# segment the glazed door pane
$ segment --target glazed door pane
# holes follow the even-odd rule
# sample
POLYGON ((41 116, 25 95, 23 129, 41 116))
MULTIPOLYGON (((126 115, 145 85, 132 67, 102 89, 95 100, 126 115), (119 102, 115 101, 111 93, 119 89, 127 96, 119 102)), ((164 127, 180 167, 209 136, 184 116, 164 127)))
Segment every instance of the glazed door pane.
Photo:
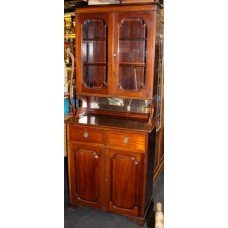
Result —
POLYGON ((119 40, 119 58, 120 64, 125 62, 134 64, 135 63, 145 64, 146 56, 145 54, 146 50, 146 40, 141 41, 129 40, 119 40))
POLYGON ((144 67, 134 67, 124 66, 120 66, 119 69, 119 86, 121 90, 133 90, 137 91, 143 88, 145 83, 145 71, 144 67))
POLYGON ((109 29, 110 25, 109 20, 109 13, 85 13, 76 15, 76 20, 77 24, 76 29, 76 74, 77 86, 76 90, 79 95, 79 93, 88 94, 93 94, 108 95, 108 85, 109 79, 108 72, 111 70, 107 68, 109 64, 108 61, 108 45, 110 42, 110 34, 111 30, 109 29))
POLYGON ((83 44, 82 42, 83 62, 83 81, 84 85, 88 88, 102 88, 107 82, 107 26, 104 20, 100 19, 89 19, 84 21, 82 30, 83 44))
POLYGON ((145 86, 145 77, 146 55, 146 33, 147 27, 142 18, 137 18, 131 17, 129 18, 124 18, 120 21, 119 28, 119 47, 118 51, 119 55, 119 87, 123 90, 133 90, 137 91, 141 89, 145 86))
POLYGON ((115 21, 115 33, 117 37, 115 40, 114 49, 114 53, 117 53, 117 57, 114 61, 114 73, 116 77, 115 81, 114 94, 117 95, 121 95, 131 97, 150 97, 150 91, 151 87, 150 84, 152 76, 152 55, 151 57, 152 49, 152 44, 151 35, 153 26, 152 25, 153 13, 145 12, 133 12, 129 13, 119 13, 115 21))

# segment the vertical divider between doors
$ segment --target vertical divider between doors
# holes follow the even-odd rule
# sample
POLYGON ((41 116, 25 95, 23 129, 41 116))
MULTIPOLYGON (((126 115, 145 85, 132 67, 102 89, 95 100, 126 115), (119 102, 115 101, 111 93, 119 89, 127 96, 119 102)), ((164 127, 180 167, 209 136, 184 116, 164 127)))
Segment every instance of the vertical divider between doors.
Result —
POLYGON ((112 51, 111 55, 112 65, 112 83, 113 81, 112 88, 112 95, 115 96, 117 91, 118 81, 118 14, 117 12, 113 12, 111 13, 112 17, 112 51))
POLYGON ((111 97, 112 96, 112 92, 113 76, 113 36, 114 38, 113 29, 113 13, 111 12, 109 12, 108 33, 108 65, 108 93, 111 97))

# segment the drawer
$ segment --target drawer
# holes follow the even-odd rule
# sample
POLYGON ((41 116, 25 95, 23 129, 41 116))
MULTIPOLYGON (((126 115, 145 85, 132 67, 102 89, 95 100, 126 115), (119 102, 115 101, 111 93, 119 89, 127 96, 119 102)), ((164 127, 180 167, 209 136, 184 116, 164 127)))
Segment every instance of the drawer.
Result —
POLYGON ((104 144, 104 134, 103 130, 99 129, 92 128, 88 127, 81 127, 73 125, 69 125, 69 139, 72 140, 80 141, 85 142, 96 143, 100 144, 104 144))
POLYGON ((120 147, 124 149, 130 150, 145 151, 146 145, 146 134, 128 132, 118 131, 108 131, 107 134, 107 144, 110 146, 116 147, 120 147))

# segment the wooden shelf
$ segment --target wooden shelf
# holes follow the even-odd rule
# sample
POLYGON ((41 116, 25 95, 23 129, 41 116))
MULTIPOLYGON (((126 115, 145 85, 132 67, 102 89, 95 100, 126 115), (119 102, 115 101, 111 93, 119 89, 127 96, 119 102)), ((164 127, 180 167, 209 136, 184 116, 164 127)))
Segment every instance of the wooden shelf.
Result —
POLYGON ((132 41, 130 42, 135 41, 145 41, 148 39, 144 38, 120 38, 119 41, 132 41))
POLYGON ((144 63, 137 63, 127 62, 123 62, 118 64, 120 65, 118 66, 123 67, 146 67, 146 64, 144 63))
POLYGON ((84 62, 83 65, 86 66, 105 66, 108 64, 104 62, 84 62))
POLYGON ((86 38, 84 39, 83 37, 83 42, 87 42, 96 41, 107 41, 107 38, 86 38))

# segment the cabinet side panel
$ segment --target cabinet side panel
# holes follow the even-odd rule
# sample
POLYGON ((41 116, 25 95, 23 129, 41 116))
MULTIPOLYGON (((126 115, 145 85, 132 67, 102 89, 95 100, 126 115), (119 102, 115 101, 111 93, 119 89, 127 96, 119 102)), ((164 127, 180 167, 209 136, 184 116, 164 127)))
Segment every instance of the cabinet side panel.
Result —
POLYGON ((156 12, 156 14, 154 16, 156 23, 156 30, 155 45, 154 68, 154 76, 153 93, 153 97, 157 95, 157 87, 159 83, 158 81, 159 73, 159 49, 161 29, 161 18, 160 14, 156 12))
POLYGON ((156 133, 156 129, 155 129, 149 134, 148 141, 149 139, 148 145, 148 149, 147 166, 146 186, 146 190, 145 205, 145 210, 147 209, 151 199, 153 192, 153 175, 154 163, 155 145, 156 133))

